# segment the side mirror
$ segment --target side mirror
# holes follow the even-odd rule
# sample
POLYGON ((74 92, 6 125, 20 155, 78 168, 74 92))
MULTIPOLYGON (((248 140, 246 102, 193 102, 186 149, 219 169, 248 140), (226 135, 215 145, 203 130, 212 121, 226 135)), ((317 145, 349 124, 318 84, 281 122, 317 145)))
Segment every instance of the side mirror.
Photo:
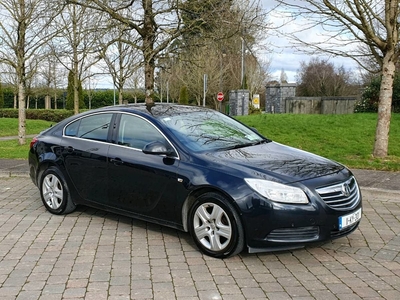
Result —
POLYGON ((259 134, 258 130, 254 127, 250 127, 251 130, 256 133, 259 134))
POLYGON ((146 154, 157 155, 163 155, 170 156, 174 154, 174 151, 166 146, 165 144, 159 141, 155 141, 145 145, 142 151, 146 154))

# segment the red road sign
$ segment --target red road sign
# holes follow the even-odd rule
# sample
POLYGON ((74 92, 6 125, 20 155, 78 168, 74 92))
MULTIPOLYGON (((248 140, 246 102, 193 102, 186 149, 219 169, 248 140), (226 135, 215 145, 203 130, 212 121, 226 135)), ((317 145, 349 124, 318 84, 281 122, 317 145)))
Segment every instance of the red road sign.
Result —
POLYGON ((218 92, 217 96, 217 100, 219 101, 223 101, 224 100, 224 96, 223 92, 218 92))

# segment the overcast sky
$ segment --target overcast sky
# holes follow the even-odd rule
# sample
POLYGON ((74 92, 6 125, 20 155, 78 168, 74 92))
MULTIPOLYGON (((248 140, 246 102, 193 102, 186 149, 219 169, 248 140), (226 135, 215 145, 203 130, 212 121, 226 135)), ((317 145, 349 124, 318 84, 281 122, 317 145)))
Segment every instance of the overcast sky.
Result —
MULTIPOLYGON (((287 37, 272 35, 268 35, 268 42, 270 45, 271 51, 259 51, 262 55, 261 59, 271 59, 270 71, 274 79, 279 81, 282 70, 284 70, 287 76, 289 82, 295 82, 297 70, 298 70, 302 61, 308 62, 312 56, 308 54, 301 53, 297 51, 291 46, 291 42, 287 37)), ((334 64, 336 67, 343 66, 347 69, 357 71, 357 64, 352 60, 348 58, 336 57, 324 57, 334 64)), ((275 13, 268 14, 268 20, 275 26, 282 23, 282 18, 275 13)), ((319 35, 317 29, 313 29, 304 33, 304 37, 307 38, 318 39, 319 35)), ((261 0, 261 4, 264 9, 268 10, 276 4, 276 0, 261 0)), ((281 29, 289 33, 292 29, 291 26, 295 26, 289 24, 281 29)))

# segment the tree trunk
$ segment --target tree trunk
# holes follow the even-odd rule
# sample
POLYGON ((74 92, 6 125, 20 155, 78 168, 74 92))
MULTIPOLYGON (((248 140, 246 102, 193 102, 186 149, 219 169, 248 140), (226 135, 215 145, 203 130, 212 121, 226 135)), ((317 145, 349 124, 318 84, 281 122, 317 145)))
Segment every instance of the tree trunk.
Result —
POLYGON ((20 13, 22 17, 18 27, 17 34, 18 38, 17 39, 16 51, 17 63, 16 71, 18 83, 18 120, 19 124, 18 129, 18 139, 19 145, 24 145, 26 142, 26 102, 25 95, 26 83, 25 52, 26 34, 27 24, 25 19, 26 15, 25 6, 25 2, 21 0, 18 4, 19 12, 16 14, 20 13))
POLYGON ((142 0, 142 3, 144 11, 144 15, 143 30, 141 35, 143 39, 143 44, 142 48, 144 61, 145 65, 144 67, 145 77, 145 103, 148 105, 154 105, 153 95, 154 97, 154 75, 155 67, 154 50, 155 34, 157 30, 155 27, 155 16, 153 12, 152 6, 153 4, 152 0, 142 0))
POLYGON ((150 105, 154 104, 153 95, 154 97, 154 59, 152 62, 146 61, 145 64, 145 102, 150 105))
POLYGON ((121 106, 123 103, 123 90, 121 86, 118 90, 118 102, 121 106))
POLYGON ((26 144, 26 118, 25 97, 25 88, 23 82, 19 82, 18 85, 18 121, 19 125, 18 132, 18 139, 19 145, 23 145, 26 144))
POLYGON ((79 112, 79 82, 78 75, 76 71, 74 71, 74 114, 78 114, 79 112))
POLYGON ((45 98, 45 109, 51 109, 51 99, 49 95, 46 95, 45 98))
POLYGON ((382 70, 382 79, 380 89, 378 111, 378 119, 376 128, 375 141, 373 153, 374 157, 385 157, 388 155, 389 133, 390 128, 391 112, 391 108, 393 92, 393 85, 395 70, 395 64, 392 59, 394 50, 386 54, 384 58, 382 70))
POLYGON ((73 38, 73 65, 74 87, 74 114, 78 114, 79 112, 79 78, 78 74, 79 70, 78 53, 78 37, 76 9, 76 5, 73 5, 73 13, 72 11, 73 18, 72 22, 73 38))

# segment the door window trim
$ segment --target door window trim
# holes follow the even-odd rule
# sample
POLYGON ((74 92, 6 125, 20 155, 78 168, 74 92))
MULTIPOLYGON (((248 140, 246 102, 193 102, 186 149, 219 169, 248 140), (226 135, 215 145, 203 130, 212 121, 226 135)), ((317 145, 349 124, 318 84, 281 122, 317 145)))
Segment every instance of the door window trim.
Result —
MULTIPOLYGON (((180 160, 180 156, 179 153, 174 145, 168 138, 160 129, 147 119, 142 116, 138 114, 127 112, 116 112, 117 117, 116 115, 115 124, 116 124, 115 129, 113 132, 113 135, 111 139, 113 145, 120 147, 128 148, 133 150, 142 152, 143 149, 133 147, 124 145, 121 145, 117 143, 120 123, 121 117, 123 115, 128 115, 140 118, 146 122, 162 135, 165 140, 173 150, 175 154, 174 156, 168 156, 169 158, 173 158, 179 160, 180 160)), ((162 156, 166 156, 164 155, 159 155, 162 156)))

